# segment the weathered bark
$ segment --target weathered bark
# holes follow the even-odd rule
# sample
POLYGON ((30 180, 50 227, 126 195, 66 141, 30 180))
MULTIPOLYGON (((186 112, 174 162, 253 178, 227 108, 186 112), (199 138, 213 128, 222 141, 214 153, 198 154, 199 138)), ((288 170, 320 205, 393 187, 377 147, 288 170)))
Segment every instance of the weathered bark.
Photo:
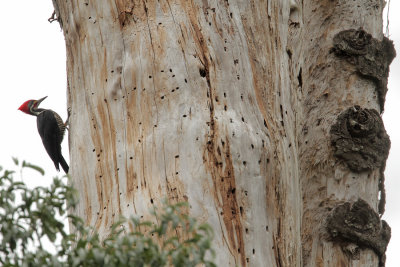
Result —
MULTIPOLYGON (((171 0, 149 1, 130 0, 90 1, 56 1, 66 40, 69 100, 72 109, 70 132, 71 175, 80 193, 81 200, 75 212, 105 235, 119 215, 146 215, 149 208, 164 198, 170 201, 189 201, 191 215, 211 224, 215 231, 215 246, 218 266, 376 266, 384 261, 384 252, 388 239, 381 238, 377 244, 366 237, 352 239, 351 229, 343 233, 336 229, 341 221, 327 221, 344 202, 347 206, 339 211, 349 211, 360 197, 369 207, 368 211, 378 211, 378 191, 383 188, 383 171, 389 145, 365 168, 359 171, 348 167, 347 158, 335 154, 335 146, 353 138, 330 131, 341 113, 356 105, 363 109, 372 109, 381 112, 386 91, 388 66, 394 53, 390 54, 391 43, 382 39, 382 1, 304 0, 300 5, 294 1, 171 0), (360 28, 371 37, 375 46, 354 56, 337 33, 360 28), (372 71, 361 66, 372 57, 377 65, 372 71), (386 67, 381 73, 371 73, 380 66, 386 67), (357 250, 363 247, 358 257, 348 252, 357 250)), ((373 237, 390 229, 372 214, 377 230, 371 233, 373 237)), ((376 123, 380 128, 373 133, 384 133, 383 123, 376 123)), ((357 127, 365 122, 356 120, 357 127)))
MULTIPOLYGON (((328 266, 374 266, 384 263, 384 255, 374 256, 371 252, 374 248, 365 244, 354 238, 343 238, 339 241, 330 239, 337 237, 327 231, 325 218, 331 216, 335 209, 345 202, 352 206, 359 199, 366 201, 375 212, 383 212, 384 200, 383 173, 384 165, 390 145, 380 117, 374 116, 382 111, 386 89, 388 66, 394 57, 393 45, 382 36, 382 11, 385 1, 304 1, 303 7, 305 36, 303 44, 304 49, 303 86, 303 108, 302 133, 299 137, 299 148, 304 211, 302 232, 303 248, 303 263, 307 266, 321 265, 328 266), (373 144, 368 144, 373 140, 380 142, 382 153, 371 154, 373 144), (345 130, 350 134, 338 138, 337 125, 347 124, 345 130), (377 73, 379 62, 383 62, 384 75, 377 73), (347 110, 353 110, 353 115, 343 118, 347 110), (341 153, 340 149, 354 154, 341 153), (349 32, 358 32, 350 37, 349 32), (378 197, 381 193, 381 205, 378 197), (363 248, 358 255, 359 247, 363 248), (372 65, 369 69, 364 66, 372 65)), ((390 227, 389 235, 386 239, 385 248, 390 238, 390 227)), ((384 221, 379 224, 387 225, 384 221)))

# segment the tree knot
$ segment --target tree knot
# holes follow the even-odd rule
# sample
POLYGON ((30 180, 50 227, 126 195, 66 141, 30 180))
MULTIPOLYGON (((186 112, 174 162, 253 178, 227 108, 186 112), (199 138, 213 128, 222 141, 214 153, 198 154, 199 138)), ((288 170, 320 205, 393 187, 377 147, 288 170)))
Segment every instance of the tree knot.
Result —
POLYGON ((357 249, 354 245, 361 248, 370 248, 380 257, 380 266, 384 266, 386 249, 391 236, 391 230, 386 221, 380 219, 377 213, 369 206, 367 202, 359 198, 356 202, 346 202, 336 207, 328 216, 326 222, 326 229, 332 241, 341 243, 342 248, 346 252, 353 251, 352 256, 357 255, 357 249), (350 249, 349 251, 349 244, 353 244, 350 249))
POLYGON ((384 128, 383 122, 378 112, 373 109, 363 109, 359 106, 354 106, 341 113, 338 117, 336 123, 332 126, 330 131, 331 137, 331 143, 334 148, 334 156, 344 161, 349 168, 355 172, 369 171, 381 167, 387 159, 390 147, 390 140, 384 128))
POLYGON ((389 66, 396 54, 392 41, 385 37, 384 36, 382 41, 376 39, 362 29, 349 29, 336 34, 333 39, 333 46, 332 50, 336 56, 346 59, 346 61, 355 66, 358 74, 363 77, 372 80, 376 85, 379 98, 379 103, 383 112, 383 108, 387 89, 387 83, 389 71, 389 66))
POLYGON ((345 55, 349 56, 356 55, 365 55, 367 52, 367 47, 371 42, 372 36, 364 31, 362 30, 348 30, 338 33, 334 38, 334 47, 336 55, 345 55))

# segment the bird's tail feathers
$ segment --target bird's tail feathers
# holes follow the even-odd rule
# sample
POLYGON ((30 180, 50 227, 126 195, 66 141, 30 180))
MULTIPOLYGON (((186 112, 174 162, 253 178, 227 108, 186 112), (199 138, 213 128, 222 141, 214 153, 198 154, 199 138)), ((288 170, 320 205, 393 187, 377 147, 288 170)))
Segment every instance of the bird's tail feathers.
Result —
POLYGON ((62 155, 61 154, 60 160, 60 164, 65 173, 68 174, 69 168, 69 167, 62 155))

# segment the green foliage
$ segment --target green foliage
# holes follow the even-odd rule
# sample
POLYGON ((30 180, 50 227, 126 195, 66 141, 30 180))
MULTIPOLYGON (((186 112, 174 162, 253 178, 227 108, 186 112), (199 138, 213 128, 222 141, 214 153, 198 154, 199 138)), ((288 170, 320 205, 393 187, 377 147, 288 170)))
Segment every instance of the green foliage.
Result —
MULTIPOLYGON (((206 224, 199 225, 194 219, 182 213, 185 203, 170 205, 164 203, 161 211, 154 209, 151 214, 156 222, 144 221, 134 217, 129 219, 123 218, 112 226, 110 234, 106 239, 102 240, 94 229, 86 226, 81 218, 71 215, 67 215, 66 211, 75 207, 76 203, 76 191, 71 187, 67 185, 68 177, 54 178, 52 184, 48 187, 37 187, 29 190, 23 182, 14 181, 13 177, 15 172, 6 170, 2 171, 0 166, 0 233, 0 266, 105 266, 109 267, 118 266, 189 266, 216 266, 210 259, 214 259, 214 252, 211 247, 212 229, 206 224), (66 230, 64 224, 67 217, 74 230, 71 234, 66 230)), ((20 167, 34 169, 43 175, 44 171, 40 167, 24 162, 20 167)), ((16 165, 20 164, 17 159, 13 159, 16 165)))

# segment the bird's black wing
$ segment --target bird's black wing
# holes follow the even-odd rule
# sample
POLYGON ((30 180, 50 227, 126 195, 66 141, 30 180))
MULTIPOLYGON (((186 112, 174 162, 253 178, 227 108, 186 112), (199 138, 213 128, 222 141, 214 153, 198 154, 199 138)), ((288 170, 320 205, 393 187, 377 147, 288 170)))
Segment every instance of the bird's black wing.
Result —
POLYGON ((48 154, 54 163, 55 167, 59 172, 59 164, 61 160, 62 156, 61 151, 61 143, 62 137, 59 131, 57 121, 53 113, 53 111, 49 110, 45 110, 37 116, 37 125, 38 131, 40 135, 44 146, 48 154))

